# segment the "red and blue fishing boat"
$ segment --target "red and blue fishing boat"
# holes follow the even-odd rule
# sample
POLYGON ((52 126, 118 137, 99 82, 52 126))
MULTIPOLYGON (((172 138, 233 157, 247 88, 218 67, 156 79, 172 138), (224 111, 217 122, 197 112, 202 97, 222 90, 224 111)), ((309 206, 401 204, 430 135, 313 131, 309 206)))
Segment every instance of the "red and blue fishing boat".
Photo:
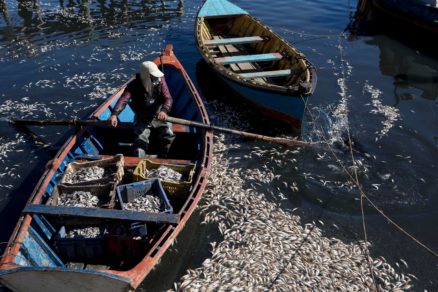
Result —
POLYGON ((246 100, 266 114, 292 125, 295 128, 300 129, 308 97, 314 92, 317 82, 316 70, 306 57, 294 47, 275 33, 267 26, 252 16, 248 12, 226 0, 207 0, 198 12, 196 26, 196 36, 197 46, 203 58, 231 88, 246 100))
MULTIPOLYGON (((101 161, 123 161, 123 177, 118 186, 112 189, 113 184, 96 186, 84 185, 81 190, 97 188, 107 196, 118 194, 122 182, 124 187, 139 184, 133 182, 137 168, 144 160, 130 155, 134 135, 132 126, 134 114, 128 105, 119 116, 122 127, 113 128, 105 124, 111 114, 111 110, 123 92, 126 83, 120 90, 99 106, 89 118, 98 121, 94 124, 82 125, 75 134, 70 137, 52 160, 47 164, 47 168, 36 186, 27 203, 8 243, 0 262, 0 282, 14 291, 131 291, 136 289, 154 267, 182 229, 194 210, 203 193, 206 184, 212 156, 212 132, 207 130, 199 130, 190 126, 172 124, 176 137, 167 159, 149 158, 147 163, 154 165, 164 165, 190 169, 190 181, 186 181, 184 185, 171 185, 168 189, 163 182, 164 192, 167 193, 166 202, 170 207, 163 212, 150 214, 151 213, 122 209, 113 197, 106 205, 95 208, 57 205, 53 203, 60 194, 62 181, 72 162, 77 162, 79 166, 85 158, 94 163, 101 161), (105 230, 100 236, 93 238, 67 238, 62 234, 73 226, 97 226, 105 230), (137 233, 132 235, 134 227, 137 233), (123 230, 127 226, 130 230, 123 230)), ((199 95, 185 70, 173 53, 172 46, 167 46, 162 57, 153 61, 161 67, 174 100, 170 115, 181 118, 209 124, 209 118, 199 95)), ((64 185, 63 190, 76 187, 64 185)), ((156 190, 163 190, 161 186, 156 190)))

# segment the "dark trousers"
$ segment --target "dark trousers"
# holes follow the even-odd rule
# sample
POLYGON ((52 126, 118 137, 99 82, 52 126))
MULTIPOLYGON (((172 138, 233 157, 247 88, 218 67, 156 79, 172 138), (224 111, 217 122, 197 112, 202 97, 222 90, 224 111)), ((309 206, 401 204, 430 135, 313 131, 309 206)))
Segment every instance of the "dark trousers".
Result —
POLYGON ((170 123, 165 122, 153 119, 151 123, 146 123, 139 121, 135 122, 135 127, 134 129, 136 137, 134 143, 134 149, 135 155, 141 157, 145 155, 150 143, 150 139, 151 133, 154 137, 156 136, 158 141, 152 141, 153 143, 157 142, 157 153, 158 157, 166 158, 172 143, 175 138, 175 135, 172 130, 170 123))

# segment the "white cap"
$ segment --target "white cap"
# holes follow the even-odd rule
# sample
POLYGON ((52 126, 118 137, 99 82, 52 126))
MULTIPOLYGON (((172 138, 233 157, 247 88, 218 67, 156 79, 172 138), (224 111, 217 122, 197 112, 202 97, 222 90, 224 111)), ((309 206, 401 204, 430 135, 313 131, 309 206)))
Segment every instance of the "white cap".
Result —
POLYGON ((149 74, 155 77, 159 78, 164 76, 163 72, 160 71, 155 63, 150 61, 147 61, 142 63, 140 69, 140 73, 141 77, 149 75, 149 74))

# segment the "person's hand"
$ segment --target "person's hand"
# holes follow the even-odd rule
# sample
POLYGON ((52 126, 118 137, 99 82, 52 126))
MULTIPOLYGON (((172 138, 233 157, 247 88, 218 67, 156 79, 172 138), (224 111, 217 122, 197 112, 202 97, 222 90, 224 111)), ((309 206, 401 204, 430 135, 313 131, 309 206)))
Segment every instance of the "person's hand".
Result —
POLYGON ((111 115, 110 119, 110 123, 113 127, 117 127, 118 123, 117 116, 115 115, 111 115))
POLYGON ((165 112, 161 111, 158 113, 158 119, 164 121, 166 120, 168 116, 167 115, 165 112))

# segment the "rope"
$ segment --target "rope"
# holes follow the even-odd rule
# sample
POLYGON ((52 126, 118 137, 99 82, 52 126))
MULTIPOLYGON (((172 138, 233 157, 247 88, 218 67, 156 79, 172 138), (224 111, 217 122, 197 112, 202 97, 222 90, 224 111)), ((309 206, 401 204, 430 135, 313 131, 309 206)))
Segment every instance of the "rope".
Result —
MULTIPOLYGON (((413 241, 434 256, 438 258, 438 253, 433 250, 427 246, 419 240, 405 230, 387 215, 369 198, 363 190, 362 186, 359 182, 358 179, 356 180, 351 173, 347 170, 345 166, 336 154, 330 144, 329 140, 323 135, 321 135, 323 141, 327 144, 328 148, 336 160, 343 170, 348 176, 350 181, 357 187, 361 196, 361 208, 362 214, 364 214, 363 205, 363 198, 365 198, 372 207, 383 217, 391 224, 413 241)), ((352 154, 352 148, 351 139, 350 135, 349 128, 347 128, 348 136, 348 140, 352 157, 354 163, 354 157, 352 154)), ((311 118, 314 123, 315 120, 311 111, 306 105, 305 107, 311 118)), ((364 233, 365 238, 367 238, 365 225, 363 217, 363 221, 364 233)), ((357 173, 355 170, 356 176, 357 178, 357 173)))
MULTIPOLYGON (((371 261, 370 260, 370 256, 369 249, 367 245, 365 247, 365 252, 369 270, 372 278, 373 283, 374 283, 376 291, 380 291, 376 281, 371 261)), ((361 194, 360 198, 361 208, 362 230, 363 228, 364 238, 365 244, 368 242, 368 239, 365 219, 365 215, 363 205, 363 197, 361 194)), ((348 142, 353 166, 356 164, 353 151, 351 138, 350 131, 349 127, 347 127, 348 142)), ((344 55, 341 44, 340 38, 338 38, 340 54, 342 65, 342 79, 346 80, 344 64, 344 55)), ((359 181, 357 173, 357 168, 353 168, 355 180, 359 186, 359 181)), ((334 152, 328 144, 330 151, 334 152)), ((345 170, 345 167, 342 168, 345 170)))

